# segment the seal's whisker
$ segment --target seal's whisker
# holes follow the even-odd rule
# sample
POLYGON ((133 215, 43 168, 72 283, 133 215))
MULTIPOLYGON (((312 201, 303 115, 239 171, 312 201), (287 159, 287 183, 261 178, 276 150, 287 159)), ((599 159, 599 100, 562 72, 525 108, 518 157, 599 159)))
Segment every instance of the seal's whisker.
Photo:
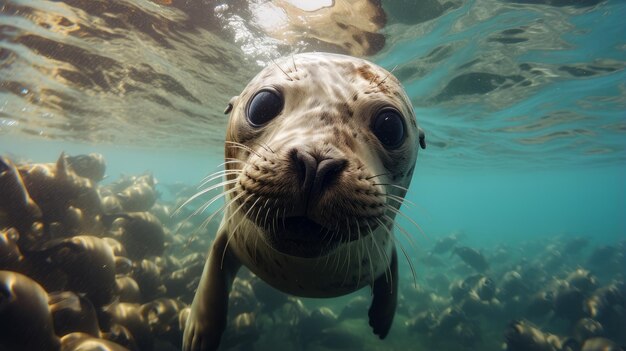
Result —
POLYGON ((421 226, 417 224, 414 220, 407 215, 405 214, 401 211, 397 209, 392 206, 385 204, 385 208, 393 212, 402 216, 412 223, 420 232, 424 238, 428 238, 427 237, 421 226))
MULTIPOLYGON (((377 249, 380 258, 383 258, 385 266, 387 267, 384 272, 385 274, 385 280, 391 284, 392 275, 391 273, 390 260, 387 254, 384 249, 383 247, 381 250, 380 246, 373 235, 373 232, 371 227, 367 221, 366 223, 368 229, 372 235, 372 239, 376 249, 377 249)), ((392 236, 393 236, 393 234, 389 232, 389 230, 385 225, 384 227, 388 233, 392 236)))
MULTIPOLYGON (((328 242, 329 241, 332 241, 335 235, 335 232, 331 232, 331 228, 327 227, 325 227, 325 232, 322 237, 320 241, 325 242, 327 239, 328 238, 328 242), (330 238, 327 237, 329 236, 329 235, 330 233, 330 238)), ((328 262, 331 256, 331 254, 328 254, 326 257, 326 261, 324 267, 324 269, 326 269, 328 264, 328 262)))
MULTIPOLYGON (((244 217, 244 218, 248 218, 249 213, 250 214, 254 207, 258 202, 258 201, 262 198, 258 197, 257 198, 245 214, 244 217)), ((235 233, 238 228, 244 221, 242 220, 237 224, 233 230, 233 234, 235 233)), ((244 205, 250 198, 250 197, 254 196, 254 194, 250 194, 242 203, 240 207, 244 205)))
MULTIPOLYGON (((263 224, 263 228, 267 228, 267 230, 270 230, 268 225, 267 223, 269 215, 271 211, 270 209, 266 209, 263 224)), ((266 202, 263 207, 266 208, 270 200, 274 200, 276 199, 268 198, 266 201, 266 202)), ((256 237, 255 248, 258 246, 258 236, 256 237)), ((257 254, 255 250, 255 262, 257 258, 257 254)))
MULTIPOLYGON (((225 158, 225 162, 223 162, 216 166, 215 168, 219 168, 229 164, 234 164, 234 163, 246 165, 248 164, 247 162, 243 161, 233 158, 225 158)), ((230 171, 240 171, 242 170, 232 169, 221 169, 213 173, 211 173, 204 177, 200 182, 202 183, 206 181, 207 179, 216 175, 221 172, 230 171)), ((201 185, 197 187, 200 189, 201 185)))
MULTIPOLYGON (((386 231, 390 237, 390 240, 392 240, 395 242, 397 242, 394 235, 393 230, 386 226, 379 218, 375 218, 375 219, 386 231)), ((385 257, 387 260, 389 275, 391 278, 389 284, 391 289, 392 289, 393 285, 393 274, 392 274, 390 261, 388 255, 387 256, 385 252, 385 257)), ((391 293, 393 291, 392 290, 389 292, 391 293)))
POLYGON ((291 56, 293 65, 294 67, 294 71, 297 72, 297 69, 293 53, 291 56))
MULTIPOLYGON (((234 216, 245 204, 249 198, 253 196, 253 194, 250 194, 230 215, 225 221, 225 223, 228 223, 234 216)), ((227 207, 228 207, 234 203, 243 196, 248 193, 247 191, 243 190, 243 191, 230 201, 227 203, 227 207)))
MULTIPOLYGON (((262 207, 258 209, 256 213, 255 219, 254 219, 253 223, 257 224, 258 222, 258 216, 259 216, 261 212, 261 208, 265 207, 264 206, 260 206, 262 207)), ((269 200, 269 199, 270 198, 266 199, 266 203, 265 203, 266 205, 269 200)), ((259 198, 261 198, 260 196, 259 198)))
MULTIPOLYGON (((372 260, 372 256, 368 246, 366 242, 364 241, 363 244, 365 247, 370 270, 370 274, 369 277, 371 286, 373 286, 373 283, 376 277, 375 278, 375 273, 373 267, 372 260)), ((370 235, 366 236, 365 240, 374 240, 373 237, 373 233, 370 232, 370 235)), ((359 234, 360 232, 360 226, 358 226, 359 230, 359 234)), ((373 295, 373 291, 372 289, 372 293, 373 295)))
POLYGON ((200 189, 216 179, 219 179, 224 177, 224 176, 237 174, 241 174, 243 172, 240 170, 226 170, 218 172, 212 174, 212 177, 204 180, 202 182, 197 188, 200 189))
POLYGON ((269 151, 273 154, 275 154, 275 151, 266 143, 264 143, 264 144, 269 151))
POLYGON ((346 271, 344 277, 344 281, 342 284, 342 285, 346 283, 345 282, 346 279, 349 275, 351 270, 352 262, 351 252, 352 250, 352 245, 346 241, 346 242, 348 245, 348 258, 346 262, 346 271))
MULTIPOLYGON (((227 181, 221 182, 220 184, 216 184, 210 188, 203 190, 202 191, 197 194, 199 195, 203 195, 212 191, 225 185, 234 184, 236 183, 236 180, 229 180, 227 181)), ((195 210, 193 214, 194 216, 201 212, 203 212, 209 207, 212 202, 208 204, 206 203, 195 210)), ((220 194, 224 194, 223 190, 220 194)), ((229 191, 233 189, 228 190, 229 191)))
MULTIPOLYGON (((268 227, 268 231, 273 232, 271 233, 276 233, 275 220, 276 218, 274 213, 275 209, 276 208, 270 208, 268 212, 270 213, 270 222, 268 227)), ((275 203, 273 206, 275 207, 275 203)))
POLYGON ((259 146, 265 150, 267 152, 272 152, 270 153, 275 154, 275 152, 271 149, 267 143, 257 142, 256 142, 252 144, 254 144, 259 146))
POLYGON ((207 175, 203 178, 200 181, 200 185, 199 185, 195 188, 201 188, 202 184, 208 180, 208 179, 212 178, 217 175, 222 174, 225 172, 230 171, 225 169, 221 169, 207 175))
POLYGON ((287 209, 285 205, 282 218, 282 222, 283 228, 286 228, 285 220, 286 214, 287 209))
POLYGON ((348 242, 341 239, 339 245, 342 245, 347 244, 348 246, 347 255, 344 255, 344 259, 343 268, 345 268, 344 277, 340 286, 345 286, 350 270, 350 260, 351 248, 348 242))
POLYGON ((247 162, 239 161, 240 160, 231 159, 231 160, 223 162, 217 166, 216 167, 216 168, 220 168, 216 171, 205 176, 201 181, 201 182, 221 172, 228 171, 241 171, 241 169, 229 169, 221 168, 222 167, 226 165, 235 163, 247 165, 247 162))
POLYGON ((413 281, 417 287, 417 277, 415 274, 415 269, 404 248, 404 246, 395 236, 391 230, 388 229, 380 219, 376 218, 379 224, 383 226, 387 229, 387 233, 389 233, 390 239, 394 241, 394 242, 400 249, 411 269, 411 273, 413 274, 413 281))
POLYGON ((401 226, 392 218, 386 215, 384 215, 385 219, 391 224, 399 229, 407 239, 408 240, 411 247, 414 251, 417 251, 417 248, 413 239, 413 236, 411 235, 401 226))
POLYGON ((202 222, 201 227, 207 227, 210 222, 215 215, 223 211, 228 208, 231 204, 240 198, 245 194, 245 190, 243 192, 237 195, 232 199, 221 206, 220 209, 209 216, 206 220, 202 222))
POLYGON ((406 192, 410 191, 408 189, 408 188, 395 184, 385 183, 372 183, 372 185, 390 186, 400 189, 406 192))
MULTIPOLYGON (((224 268, 223 267, 224 260, 226 251, 231 240, 234 236, 236 232, 236 230, 243 221, 240 221, 237 225, 234 230, 232 230, 229 234, 225 245, 222 253, 220 269, 224 268)), ((230 221, 234 215, 238 213, 239 211, 254 194, 250 194, 237 208, 228 218, 225 222, 226 223, 230 222, 230 221)), ((238 195, 239 198, 239 196, 247 193, 248 192, 244 190, 242 193, 238 195)), ((234 198, 229 204, 232 204, 235 200, 234 198)), ((252 207, 246 212, 246 216, 247 215, 252 207)))
POLYGON ((233 182, 237 181, 234 179, 230 179, 232 180, 222 180, 218 183, 210 185, 207 184, 207 186, 203 188, 199 188, 197 193, 196 193, 190 197, 187 201, 192 201, 199 196, 200 196, 217 188, 219 188, 224 185, 225 185, 226 182, 233 182))
POLYGON ((235 163, 247 165, 248 163, 244 161, 233 158, 225 158, 226 161, 221 163, 216 167, 221 167, 226 165, 229 164, 233 164, 235 163))
POLYGON ((231 145, 224 145, 228 148, 237 149, 243 150, 249 153, 254 154, 260 157, 261 155, 262 154, 258 154, 255 150, 250 147, 246 145, 242 144, 232 141, 226 141, 225 143, 231 145))
POLYGON ((272 221, 271 226, 274 233, 277 233, 277 229, 278 213, 279 209, 276 203, 274 206, 274 212, 275 212, 272 217, 272 221))
MULTIPOLYGON (((337 274, 339 269, 340 263, 340 259, 341 259, 340 255, 335 254, 336 262, 335 268, 334 270, 334 274, 337 274)), ((332 242, 334 241, 336 236, 340 236, 337 225, 334 225, 333 230, 332 228, 333 233, 330 240, 332 242)), ((343 242, 342 239, 343 238, 340 238, 340 242, 343 242)))
MULTIPOLYGON (((226 210, 234 203, 241 198, 247 194, 247 191, 243 190, 241 192, 221 206, 220 211, 222 210, 226 210)), ((233 215, 231 212, 231 214, 227 219, 226 217, 225 223, 229 222, 233 215)), ((212 217, 215 213, 211 215, 212 217)))
POLYGON ((197 193, 193 195, 197 197, 203 195, 212 191, 216 189, 222 188, 222 187, 233 184, 238 182, 238 180, 236 179, 233 179, 229 180, 224 180, 218 183, 210 185, 205 188, 201 190, 197 193))
POLYGON ((268 209, 269 221, 270 219, 268 226, 268 231, 275 233, 276 233, 275 221, 276 217, 274 212, 276 211, 277 201, 275 198, 272 204, 268 209))
MULTIPOLYGON (((326 231, 322 236, 321 240, 323 243, 326 239, 326 238, 330 232, 328 228, 325 227, 326 231)), ((326 254, 326 259, 324 265, 325 266, 321 269, 325 270, 327 268, 328 262, 330 258, 331 255, 329 253, 327 256, 326 254)))
POLYGON ((386 213, 383 214, 384 222, 387 223, 393 227, 393 226, 397 226, 399 228, 409 241, 413 241, 413 235, 409 234, 405 229, 398 224, 394 217, 391 216, 386 213))
POLYGON ((226 164, 226 163, 231 161, 240 163, 248 165, 247 164, 249 163, 246 161, 231 157, 225 157, 225 162, 222 163, 222 165, 226 164))
MULTIPOLYGON (((255 235, 254 248, 254 257, 253 259, 256 265, 257 260, 258 244, 259 235, 255 235)), ((258 223, 258 217, 259 215, 262 211, 262 209, 265 209, 270 199, 271 198, 267 198, 264 204, 258 209, 257 214, 255 217, 255 223, 258 223)), ((266 211, 266 215, 263 224, 262 228, 265 228, 266 221, 267 219, 267 215, 270 211, 266 211)))
POLYGON ((257 145, 264 149, 265 151, 269 152, 269 151, 263 143, 254 142, 253 144, 257 145))
MULTIPOLYGON (((361 277, 362 259, 362 249, 363 248, 359 247, 357 249, 358 269, 357 287, 359 286, 361 277)), ((357 241, 361 247, 362 244, 361 235, 360 231, 359 224, 356 218, 354 218, 357 229, 357 241)))
POLYGON ((279 232, 280 230, 280 211, 283 206, 281 204, 277 206, 275 212, 275 232, 279 232))
POLYGON ((274 58, 270 58, 270 59, 276 66, 277 67, 278 67, 280 71, 284 73, 287 77, 289 81, 293 81, 293 79, 289 76, 287 72, 282 69, 273 59, 274 58))
MULTIPOLYGON (((263 224, 263 228, 266 228, 267 226, 267 220, 270 213, 270 209, 266 210, 264 219, 263 224)), ((264 207, 267 207, 267 205, 270 200, 275 200, 271 198, 269 198, 266 200, 266 204, 265 202, 264 207)))
POLYGON ((200 185, 197 186, 197 188, 201 188, 202 186, 203 185, 211 181, 211 180, 219 178, 219 176, 224 176, 226 173, 233 172, 233 173, 238 172, 240 173, 243 172, 243 169, 223 169, 218 171, 217 171, 210 174, 205 177, 200 181, 200 185))
MULTIPOLYGON (((222 257, 222 263, 223 265, 224 254, 232 237, 236 234, 236 232, 239 227, 244 222, 243 220, 238 223, 229 235, 226 243, 222 257)), ((227 222, 243 207, 254 194, 250 194, 231 215, 227 220, 227 222)), ((244 218, 249 218, 247 217, 261 198, 257 196, 257 199, 246 212, 244 216, 244 218)), ((245 190, 244 193, 246 192, 245 190)))
MULTIPOLYGON (((248 211, 247 210, 246 216, 246 218, 249 213, 253 213, 252 210, 258 202, 260 199, 261 201, 261 197, 257 197, 257 200, 253 203, 248 211)), ((242 223, 244 222, 242 220, 238 225, 238 226, 242 223)), ((234 228, 236 229, 238 227, 234 228)), ((237 230, 233 230, 235 231, 237 230)))
POLYGON ((392 70, 388 72, 384 79, 377 84, 377 87, 381 85, 395 70, 398 66, 397 64, 392 70))
MULTIPOLYGON (((185 246, 186 249, 190 243, 198 236, 198 232, 206 228, 214 216, 220 212, 227 207, 228 203, 225 203, 216 211, 203 221, 189 237, 185 246)), ((189 220, 192 217, 203 211, 210 206, 211 203, 224 196, 236 190, 236 187, 226 192, 221 193, 215 196, 209 203, 204 205, 202 208, 198 209, 184 220, 185 221, 189 220)))
MULTIPOLYGON (((333 225, 332 229, 331 227, 326 227, 326 233, 323 238, 322 241, 330 234, 330 236, 328 239, 329 242, 333 242, 337 233, 333 225)), ((334 259, 333 261, 334 267, 334 273, 332 273, 336 275, 339 264, 339 259, 338 255, 334 254, 335 255, 332 255, 334 259)))
POLYGON ((216 195, 208 201, 194 211, 187 219, 191 219, 190 218, 199 214, 203 212, 209 207, 216 201, 221 198, 237 190, 234 188, 232 189, 224 192, 220 192, 220 193, 216 195))
POLYGON ((346 282, 347 278, 350 271, 350 266, 351 260, 350 256, 351 252, 351 246, 352 246, 349 242, 349 241, 351 237, 351 233, 349 219, 347 216, 346 219, 348 234, 346 241, 346 244, 348 244, 348 252, 347 259, 348 263, 346 265, 346 271, 344 275, 344 279, 341 285, 342 287, 346 282))
POLYGON ((405 203, 415 207, 418 207, 415 203, 405 198, 392 194, 381 194, 383 195, 393 200, 394 200, 400 204, 405 204, 405 203))
POLYGON ((385 196, 396 201, 397 202, 401 205, 406 204, 410 205, 421 212, 422 214, 426 215, 427 218, 432 218, 432 216, 429 210, 425 207, 412 201, 393 194, 377 194, 380 195, 385 196))
MULTIPOLYGON (((339 268, 339 259, 336 254, 334 255, 330 254, 332 255, 328 255, 328 257, 332 257, 333 261, 332 263, 333 265, 333 275, 334 277, 337 273, 337 268, 339 268)), ((330 240, 332 241, 335 237, 335 233, 331 234, 329 241, 330 240)))
POLYGON ((326 241, 327 236, 330 234, 331 234, 330 229, 331 228, 325 227, 324 226, 325 232, 322 236, 321 239, 322 242, 326 241))
MULTIPOLYGON (((200 188, 207 183, 214 179, 220 178, 219 177, 219 176, 223 176, 227 173, 232 171, 234 175, 236 171, 240 173, 243 172, 243 169, 221 169, 206 176, 200 181, 200 185, 197 186, 197 188, 200 188)), ((230 162, 223 163, 222 166, 231 163, 236 163, 232 161, 228 161, 230 162)))
MULTIPOLYGON (((199 197, 214 189, 214 187, 213 187, 209 187, 211 188, 204 189, 195 194, 188 199, 176 209, 172 215, 173 216, 175 216, 180 213, 185 206, 186 206, 194 200, 199 197)), ((215 187, 218 187, 229 183, 222 182, 216 186, 215 187)), ((231 181, 226 181, 229 182, 234 182, 237 180, 233 180, 231 181)))
POLYGON ((390 174, 388 173, 382 173, 377 175, 376 175, 365 178, 365 180, 369 180, 374 178, 390 174))
MULTIPOLYGON (((340 271, 341 258, 340 255, 336 254, 333 254, 333 267, 334 265, 333 272, 333 276, 338 276, 338 274, 340 271)), ((334 234, 333 236, 333 241, 334 239, 334 234)))
POLYGON ((394 240, 398 245, 409 265, 410 269, 411 270, 414 282, 414 286, 417 287, 417 281, 415 269, 404 248, 402 244, 397 240, 396 240, 394 236, 394 240))
POLYGON ((238 148, 249 152, 254 154, 260 158, 262 158, 262 156, 255 150, 246 145, 237 142, 229 141, 225 141, 225 144, 229 144, 228 148, 229 147, 234 148, 238 148))

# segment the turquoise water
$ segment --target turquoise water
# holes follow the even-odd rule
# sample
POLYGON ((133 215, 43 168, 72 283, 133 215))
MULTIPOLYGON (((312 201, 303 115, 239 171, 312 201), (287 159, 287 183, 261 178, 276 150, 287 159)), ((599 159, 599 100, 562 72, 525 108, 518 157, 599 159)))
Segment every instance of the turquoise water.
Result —
MULTIPOLYGON (((401 208, 421 229, 402 218, 398 222, 414 236, 415 248, 405 241, 409 259, 416 266, 418 283, 428 290, 429 278, 441 272, 452 281, 468 275, 451 269, 461 261, 454 255, 441 256, 451 270, 423 263, 437 240, 456 232, 463 233, 462 245, 477 248, 487 256, 506 245, 513 261, 493 272, 494 278, 524 259, 531 262, 547 257, 546 246, 559 248, 573 238, 585 237, 590 244, 556 271, 543 271, 546 276, 561 278, 579 266, 588 269, 587 256, 600 245, 623 246, 626 233, 626 21, 626 4, 622 1, 528 1, 478 0, 438 2, 382 1, 387 23, 376 31, 384 36, 384 46, 366 57, 396 74, 410 96, 420 126, 426 131, 428 149, 420 151, 415 174, 407 198, 416 204, 401 208)), ((105 184, 124 174, 139 174, 149 170, 159 181, 157 188, 167 197, 166 185, 181 182, 193 186, 222 163, 226 117, 222 113, 230 96, 236 95, 262 67, 278 57, 302 51, 325 50, 347 53, 345 49, 327 40, 338 35, 332 32, 315 41, 295 29, 295 39, 275 38, 254 14, 263 1, 234 2, 225 10, 210 2, 78 1, 1 0, 0 7, 0 154, 16 159, 52 163, 62 151, 72 155, 96 152, 104 155, 107 165, 105 184)), ((403 322, 412 318, 403 314, 394 324, 391 341, 370 340, 366 323, 347 324, 369 340, 371 349, 402 349, 419 339, 418 347, 434 347, 423 340, 437 336, 406 332, 403 322)), ((482 324, 483 340, 465 349, 499 350, 507 324, 526 315, 514 312, 482 324)), ((545 330, 565 336, 571 332, 560 321, 533 320, 545 330)), ((401 257, 401 285, 410 286, 413 281, 405 259, 401 257)), ((615 275, 599 277, 601 285, 624 278, 624 267, 614 267, 615 275)), ((343 302, 307 301, 312 307, 324 304, 340 309, 343 302)), ((459 349, 460 345, 438 345, 435 349, 459 349)), ((269 347, 268 341, 262 338, 257 347, 269 347)), ((435 293, 445 297, 447 293, 431 287, 435 293)))
MULTIPOLYGON (((585 236, 599 243, 609 243, 623 239, 626 227, 626 166, 622 164, 556 167, 539 167, 535 169, 508 170, 502 167, 489 166, 448 170, 442 169, 442 165, 436 165, 429 148, 418 156, 418 168, 407 197, 416 206, 405 206, 403 210, 419 223, 424 233, 415 228, 411 228, 419 244, 427 247, 440 236, 459 230, 466 231, 473 244, 491 246, 503 242, 520 241, 526 238, 539 238, 557 235, 585 236)), ((150 170, 164 183, 182 182, 195 185, 206 175, 216 170, 221 161, 212 151, 196 151, 184 153, 174 150, 160 150, 157 154, 147 149, 54 142, 47 142, 44 147, 36 140, 26 144, 23 139, 14 139, 5 149, 17 154, 21 153, 36 162, 51 162, 63 151, 72 154, 99 152, 105 156, 108 164, 107 174, 114 179, 122 174, 139 174, 150 170)), ((413 226, 402 219, 405 229, 413 226)))

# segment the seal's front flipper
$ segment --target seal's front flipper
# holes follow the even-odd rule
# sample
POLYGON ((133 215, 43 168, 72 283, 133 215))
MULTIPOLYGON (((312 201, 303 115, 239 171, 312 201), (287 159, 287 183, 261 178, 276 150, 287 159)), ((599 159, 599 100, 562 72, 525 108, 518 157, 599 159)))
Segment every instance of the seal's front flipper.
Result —
POLYGON ((397 303, 398 269, 397 254, 394 246, 392 253, 389 272, 392 274, 386 274, 382 275, 376 279, 373 285, 373 300, 368 313, 370 326, 373 328, 373 332, 382 339, 386 337, 391 327, 395 313, 397 303))
POLYGON ((221 226, 217 236, 209 252, 209 256, 206 262, 198 288, 196 292, 186 324, 183 336, 183 351, 200 351, 217 350, 221 337, 225 329, 227 320, 228 295, 236 274, 241 264, 227 247, 228 233, 223 230, 221 226))

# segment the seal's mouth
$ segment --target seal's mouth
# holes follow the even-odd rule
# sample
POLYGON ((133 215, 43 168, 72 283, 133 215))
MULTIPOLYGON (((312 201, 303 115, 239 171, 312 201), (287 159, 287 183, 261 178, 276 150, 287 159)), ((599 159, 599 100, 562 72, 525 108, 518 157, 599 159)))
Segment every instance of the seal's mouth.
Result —
POLYGON ((275 249, 285 254, 303 257, 317 257, 336 246, 340 240, 336 232, 320 224, 306 216, 292 216, 276 220, 275 227, 271 230, 268 238, 275 249))
POLYGON ((360 234, 350 236, 345 234, 351 229, 337 226, 331 227, 322 225, 307 216, 292 216, 278 219, 273 224, 269 226, 267 239, 272 247, 280 252, 289 255, 309 258, 322 256, 342 243, 347 243, 361 238, 361 235, 366 235, 377 228, 377 224, 371 224, 357 223, 359 228, 353 227, 352 232, 360 234))
POLYGON ((295 217, 285 218, 283 228, 285 237, 290 240, 306 242, 319 241, 322 234, 329 232, 326 228, 305 216, 297 216, 295 217))

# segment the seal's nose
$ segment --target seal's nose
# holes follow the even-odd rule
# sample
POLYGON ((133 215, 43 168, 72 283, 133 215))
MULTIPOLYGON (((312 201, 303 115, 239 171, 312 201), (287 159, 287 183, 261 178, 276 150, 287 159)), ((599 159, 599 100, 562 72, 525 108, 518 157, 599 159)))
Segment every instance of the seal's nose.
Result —
POLYGON ((303 196, 307 197, 321 194, 329 185, 336 181, 341 173, 345 168, 347 164, 347 160, 340 158, 335 158, 312 154, 306 151, 295 149, 292 153, 292 161, 296 171, 303 196))

